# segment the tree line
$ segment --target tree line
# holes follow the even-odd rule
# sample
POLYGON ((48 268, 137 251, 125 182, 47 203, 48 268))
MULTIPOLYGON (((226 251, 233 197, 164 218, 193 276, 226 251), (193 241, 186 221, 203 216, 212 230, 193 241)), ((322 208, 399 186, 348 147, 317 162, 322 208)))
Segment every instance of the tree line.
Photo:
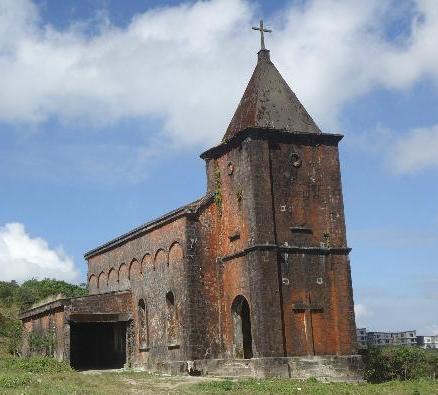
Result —
POLYGON ((18 306, 21 311, 29 308, 34 304, 50 296, 61 294, 66 297, 70 297, 83 296, 87 294, 86 284, 77 285, 66 283, 68 282, 47 278, 42 280, 33 279, 25 281, 20 285, 15 281, 13 280, 9 282, 0 281, 0 304, 6 307, 14 305, 18 306))

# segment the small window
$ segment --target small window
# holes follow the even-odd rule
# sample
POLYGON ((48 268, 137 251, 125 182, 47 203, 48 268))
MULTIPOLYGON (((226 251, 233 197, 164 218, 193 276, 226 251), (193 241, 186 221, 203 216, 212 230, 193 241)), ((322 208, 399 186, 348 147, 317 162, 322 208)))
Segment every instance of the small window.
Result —
POLYGON ((175 304, 175 298, 173 292, 168 292, 166 295, 167 322, 167 340, 168 348, 170 349, 179 347, 179 324, 177 314, 177 310, 175 304))
POLYGON ((148 317, 146 305, 143 299, 140 299, 138 303, 138 322, 139 344, 139 349, 147 349, 149 346, 149 338, 148 317))

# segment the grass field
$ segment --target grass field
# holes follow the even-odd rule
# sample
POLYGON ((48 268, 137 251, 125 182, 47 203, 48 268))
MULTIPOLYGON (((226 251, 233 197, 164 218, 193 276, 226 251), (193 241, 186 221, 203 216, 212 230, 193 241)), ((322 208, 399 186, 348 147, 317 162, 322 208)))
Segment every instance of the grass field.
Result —
MULTIPOLYGON (((381 384, 371 384, 321 383, 314 380, 301 381, 280 379, 264 380, 229 380, 201 377, 152 375, 142 372, 125 371, 80 373, 72 370, 68 365, 49 358, 19 358, 10 356, 11 352, 19 354, 19 343, 15 344, 12 340, 19 339, 13 330, 18 322, 17 315, 20 308, 50 295, 60 293, 70 296, 87 292, 83 288, 53 280, 31 280, 21 285, 14 283, 0 282, 0 394, 46 394, 61 395, 98 394, 113 395, 136 394, 228 394, 232 395, 267 394, 342 395, 438 395, 438 380, 394 381, 381 384)), ((375 360, 377 373, 395 370, 384 358, 380 357, 375 360), (387 363, 382 370, 382 362, 387 363)), ((433 372, 438 373, 436 354, 428 354, 426 359, 435 360, 429 364, 433 372)), ((409 372, 419 365, 416 358, 411 364, 409 372)), ((402 360, 409 361, 409 354, 402 360)), ((407 376, 393 376, 389 377, 407 377, 407 376)))
POLYGON ((228 380, 200 377, 152 375, 142 372, 123 371, 109 372, 92 372, 82 373, 71 370, 68 365, 60 363, 48 358, 28 358, 0 358, 0 394, 106 394, 110 395, 137 394, 259 394, 342 395, 438 395, 438 380, 424 380, 375 384, 320 383, 315 380, 300 381, 280 379, 250 380, 228 380))

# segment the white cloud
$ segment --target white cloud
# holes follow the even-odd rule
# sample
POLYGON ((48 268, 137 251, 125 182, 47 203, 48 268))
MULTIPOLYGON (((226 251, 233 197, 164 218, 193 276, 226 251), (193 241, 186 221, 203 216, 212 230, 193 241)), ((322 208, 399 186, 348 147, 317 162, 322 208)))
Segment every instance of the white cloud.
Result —
POLYGON ((354 307, 356 321, 361 322, 365 319, 364 318, 370 315, 370 312, 368 308, 365 304, 360 303, 356 303, 354 307))
POLYGON ((434 167, 438 166, 438 124, 427 128, 420 128, 412 130, 405 136, 400 137, 395 143, 390 153, 390 162, 394 170, 398 173, 414 173, 430 167, 434 167))
MULTIPOLYGON (((376 156, 384 156, 387 167, 390 171, 399 174, 415 174, 428 169, 438 167, 438 123, 427 127, 410 129, 407 133, 400 134, 398 131, 385 128, 380 125, 365 132, 350 135, 346 142, 347 146, 354 149, 359 149, 369 154, 376 156)), ((433 242, 437 237, 435 234, 433 242)))
MULTIPOLYGON (((37 7, 28 0, 3 0, 0 5, 0 121, 15 123, 35 123, 54 117, 69 121, 87 119, 92 124, 103 125, 126 118, 154 118, 163 121, 163 132, 170 142, 182 144, 210 144, 218 140, 225 130, 254 66, 258 40, 249 28, 256 20, 254 3, 242 0, 212 0, 156 9, 137 15, 126 28, 118 28, 106 22, 101 24, 99 31, 90 37, 79 24, 72 25, 68 30, 60 31, 51 26, 40 24, 37 7)), ((438 11, 435 0, 416 0, 411 32, 401 40, 387 41, 383 32, 400 2, 373 0, 362 2, 352 2, 348 0, 313 0, 302 6, 291 6, 282 11, 278 19, 270 21, 274 31, 267 39, 275 63, 301 99, 324 129, 337 127, 339 113, 346 102, 377 87, 403 90, 423 77, 438 80, 438 46, 434 45, 438 32, 438 11)))
POLYGON ((0 280, 5 281, 15 280, 20 282, 32 278, 55 278, 60 280, 73 281, 79 280, 79 274, 74 266, 73 260, 65 254, 61 247, 55 249, 51 249, 43 238, 32 237, 27 233, 23 224, 17 223, 9 223, 0 227, 0 280))

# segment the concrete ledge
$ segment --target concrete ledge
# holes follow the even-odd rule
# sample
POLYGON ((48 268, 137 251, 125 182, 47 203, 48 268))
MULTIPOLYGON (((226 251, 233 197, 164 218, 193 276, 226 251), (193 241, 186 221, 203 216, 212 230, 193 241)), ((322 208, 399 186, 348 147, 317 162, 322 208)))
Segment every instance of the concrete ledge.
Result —
POLYGON ((188 361, 178 361, 163 363, 146 367, 147 371, 160 372, 177 375, 186 374, 219 377, 265 378, 274 377, 279 377, 297 379, 302 379, 315 378, 320 381, 341 382, 354 382, 363 381, 363 370, 362 359, 360 355, 351 355, 347 356, 315 356, 293 357, 278 357, 243 359, 239 360, 235 359, 211 359, 188 361))
POLYGON ((86 323, 107 322, 124 322, 132 320, 131 314, 125 313, 72 313, 69 317, 68 321, 75 323, 86 323))
POLYGON ((257 244, 253 245, 229 255, 219 257, 218 262, 226 262, 239 257, 246 255, 251 252, 256 251, 271 251, 275 250, 292 254, 324 255, 347 255, 351 252, 351 248, 345 247, 336 247, 298 246, 284 246, 273 244, 257 244))

